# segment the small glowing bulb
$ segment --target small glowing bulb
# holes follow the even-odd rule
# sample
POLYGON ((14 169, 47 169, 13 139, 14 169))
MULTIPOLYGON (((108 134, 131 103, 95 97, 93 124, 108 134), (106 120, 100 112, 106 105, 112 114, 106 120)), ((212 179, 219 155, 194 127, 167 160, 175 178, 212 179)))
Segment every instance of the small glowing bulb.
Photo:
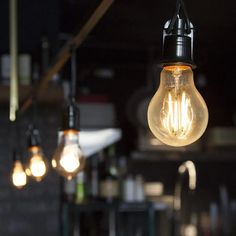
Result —
POLYGON ((56 168, 57 165, 55 159, 52 159, 51 163, 53 168, 56 168))
POLYGON ((14 163, 14 165, 12 175, 12 179, 13 185, 20 189, 24 187, 26 185, 27 181, 27 177, 22 164, 20 160, 16 160, 14 163))
POLYGON ((79 145, 78 135, 78 131, 76 130, 68 130, 63 132, 62 140, 57 149, 52 160, 52 164, 55 169, 62 175, 68 179, 72 179, 72 177, 76 175, 78 172, 84 168, 85 160, 79 145))
POLYGON ((64 148, 61 155, 60 164, 65 170, 65 171, 70 173, 75 171, 80 166, 80 162, 78 158, 77 157, 82 155, 82 153, 80 149, 79 149, 77 144, 69 144, 64 147, 64 148))
POLYGON ((181 65, 175 65, 173 66, 168 66, 164 67, 161 73, 161 79, 159 88, 149 104, 148 111, 148 124, 154 136, 164 143, 171 146, 183 146, 191 144, 201 137, 207 127, 208 119, 208 109, 203 99, 195 87, 193 80, 193 74, 192 70, 189 66, 181 65))
POLYGON ((43 154, 41 148, 38 146, 33 146, 29 148, 30 159, 29 162, 29 168, 28 166, 27 172, 30 172, 30 175, 37 181, 41 181, 46 174, 47 170, 47 163, 43 156, 43 154))

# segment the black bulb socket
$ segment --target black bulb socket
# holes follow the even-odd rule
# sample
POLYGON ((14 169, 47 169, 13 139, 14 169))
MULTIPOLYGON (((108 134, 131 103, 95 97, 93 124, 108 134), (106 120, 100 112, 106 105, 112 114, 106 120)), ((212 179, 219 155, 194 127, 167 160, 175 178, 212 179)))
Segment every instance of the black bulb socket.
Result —
POLYGON ((35 146, 40 146, 41 141, 40 138, 39 132, 38 129, 34 128, 33 128, 29 130, 28 139, 27 138, 28 146, 29 148, 35 146))
POLYGON ((63 115, 62 128, 62 130, 79 130, 79 110, 76 104, 74 103, 69 103, 69 105, 67 106, 63 115))
POLYGON ((195 67, 195 64, 193 60, 193 55, 192 42, 193 38, 191 37, 190 33, 187 33, 185 21, 183 19, 177 18, 176 22, 175 23, 171 32, 167 34, 165 34, 163 41, 163 46, 162 59, 160 63, 161 68, 162 67, 170 65, 188 65, 193 68, 195 67))

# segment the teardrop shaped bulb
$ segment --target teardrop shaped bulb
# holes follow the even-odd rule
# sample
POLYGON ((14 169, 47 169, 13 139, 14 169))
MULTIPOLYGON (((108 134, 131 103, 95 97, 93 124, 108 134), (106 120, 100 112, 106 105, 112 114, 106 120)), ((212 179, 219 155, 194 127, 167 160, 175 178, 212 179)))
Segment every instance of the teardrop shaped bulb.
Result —
POLYGON ((65 130, 67 131, 63 131, 63 135, 60 143, 53 157, 52 162, 53 166, 57 172, 68 179, 70 179, 83 169, 85 164, 85 159, 79 145, 78 131, 76 130, 65 130))
POLYGON ((165 144, 177 147, 189 145, 199 139, 206 129, 208 122, 208 110, 205 102, 200 94, 195 87, 193 79, 193 73, 190 66, 181 65, 165 66, 161 72, 160 85, 157 91, 151 101, 148 108, 148 123, 151 130, 155 137, 165 144))
POLYGON ((25 172, 24 169, 22 162, 20 160, 16 160, 14 163, 12 174, 12 181, 13 185, 20 189, 24 187, 26 185, 27 181, 27 177, 25 172))
POLYGON ((27 170, 28 173, 29 171, 29 175, 33 177, 38 182, 42 180, 46 174, 48 169, 48 166, 47 161, 44 156, 42 150, 40 146, 33 146, 28 149, 29 154, 29 162, 27 170))

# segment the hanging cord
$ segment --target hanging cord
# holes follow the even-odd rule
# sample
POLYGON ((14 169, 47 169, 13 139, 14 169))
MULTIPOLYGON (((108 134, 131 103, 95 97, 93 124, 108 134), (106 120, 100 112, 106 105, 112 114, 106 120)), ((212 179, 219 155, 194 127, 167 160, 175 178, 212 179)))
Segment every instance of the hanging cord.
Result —
POLYGON ((20 116, 21 118, 21 116, 19 112, 20 111, 17 111, 16 116, 16 118, 14 122, 13 121, 14 131, 14 139, 13 156, 13 161, 17 160, 21 160, 19 161, 23 162, 22 153, 21 137, 20 116))
POLYGON ((31 118, 32 122, 29 124, 28 129, 26 133, 28 142, 28 147, 35 146, 41 146, 41 140, 38 128, 37 119, 38 121, 37 117, 38 113, 37 112, 37 102, 35 96, 32 100, 33 104, 32 103, 31 114, 31 118))
POLYGON ((69 99, 70 97, 70 102, 75 102, 76 86, 76 79, 77 75, 76 70, 76 50, 74 46, 72 44, 71 49, 71 73, 70 88, 70 92, 69 99))
POLYGON ((170 34, 174 28, 174 26, 178 17, 179 17, 185 21, 186 25, 186 33, 189 34, 190 34, 191 30, 190 21, 188 17, 187 11, 183 0, 177 0, 176 4, 176 8, 173 16, 167 29, 166 28, 166 33, 170 34))
POLYGON ((32 99, 33 106, 32 107, 32 125, 34 128, 37 127, 37 114, 38 116, 37 108, 37 103, 35 95, 32 99))
POLYGON ((77 82, 76 84, 77 76, 77 71, 76 58, 77 60, 76 53, 76 47, 73 45, 71 45, 71 74, 70 87, 70 91, 69 100, 71 104, 72 104, 78 114, 79 110, 79 108, 77 103, 76 102, 76 97, 75 99, 76 93, 76 88, 77 82))

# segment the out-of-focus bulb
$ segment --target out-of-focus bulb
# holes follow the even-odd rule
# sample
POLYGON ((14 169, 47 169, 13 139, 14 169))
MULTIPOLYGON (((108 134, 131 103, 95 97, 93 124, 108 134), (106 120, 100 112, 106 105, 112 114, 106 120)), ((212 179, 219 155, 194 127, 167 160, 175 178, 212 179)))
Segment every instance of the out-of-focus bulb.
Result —
POLYGON ((57 165, 55 159, 52 159, 51 162, 53 168, 56 168, 57 165))
POLYGON ((20 160, 16 160, 14 163, 12 175, 12 179, 13 185, 20 189, 24 187, 27 183, 27 177, 25 172, 21 161, 20 160))
POLYGON ((148 108, 148 124, 154 136, 164 143, 171 146, 183 146, 191 144, 200 138, 206 129, 208 122, 208 110, 204 101, 194 84, 192 70, 190 66, 182 65, 175 65, 171 66, 165 66, 161 73, 160 85, 157 91, 151 101, 148 108))
POLYGON ((47 162, 44 157, 43 154, 42 149, 38 146, 33 146, 29 148, 29 165, 27 170, 27 174, 31 175, 37 181, 41 181, 46 174, 47 172, 47 162))
POLYGON ((68 179, 70 180, 74 176, 81 170, 83 169, 85 162, 85 160, 79 145, 78 135, 78 131, 76 130, 65 130, 67 131, 63 131, 63 133, 61 141, 56 151, 52 160, 52 164, 55 169, 62 175, 68 179))

